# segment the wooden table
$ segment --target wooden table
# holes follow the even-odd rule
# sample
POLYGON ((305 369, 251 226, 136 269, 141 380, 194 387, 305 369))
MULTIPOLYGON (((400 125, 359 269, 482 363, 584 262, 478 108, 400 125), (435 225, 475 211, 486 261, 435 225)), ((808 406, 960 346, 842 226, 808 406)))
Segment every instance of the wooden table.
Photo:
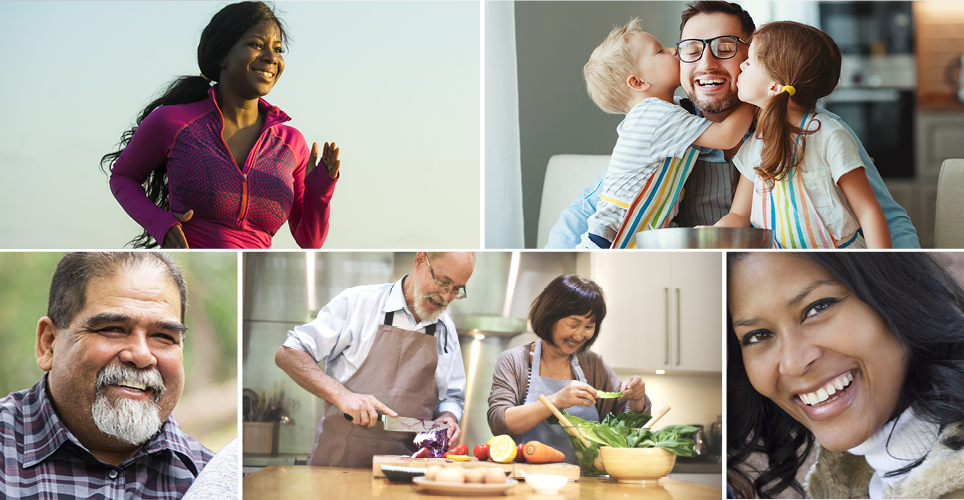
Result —
MULTIPOLYGON (((505 498, 505 495, 482 497, 458 497, 419 493, 411 483, 392 483, 385 479, 373 479, 372 469, 279 465, 272 465, 243 478, 243 500, 274 499, 287 500, 333 499, 434 500, 475 498, 480 499, 505 498)), ((522 482, 507 491, 507 495, 523 497, 527 500, 559 500, 581 498, 601 500, 719 500, 723 497, 722 488, 680 481, 667 478, 660 479, 658 486, 618 483, 615 479, 607 478, 584 477, 578 482, 569 482, 557 495, 538 495, 522 482)))

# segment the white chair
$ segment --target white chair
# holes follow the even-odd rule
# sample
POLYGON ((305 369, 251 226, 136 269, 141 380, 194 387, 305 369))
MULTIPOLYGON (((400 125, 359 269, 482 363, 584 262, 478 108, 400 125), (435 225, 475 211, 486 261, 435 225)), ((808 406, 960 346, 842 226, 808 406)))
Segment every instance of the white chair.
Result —
POLYGON ((605 171, 609 163, 610 155, 565 155, 553 155, 549 160, 545 175, 538 221, 537 242, 537 248, 544 248, 550 231, 557 221, 563 209, 576 200, 582 190, 593 185, 598 177, 605 171))
POLYGON ((935 248, 964 248, 964 159, 948 159, 943 162, 939 175, 937 191, 935 229, 935 248))

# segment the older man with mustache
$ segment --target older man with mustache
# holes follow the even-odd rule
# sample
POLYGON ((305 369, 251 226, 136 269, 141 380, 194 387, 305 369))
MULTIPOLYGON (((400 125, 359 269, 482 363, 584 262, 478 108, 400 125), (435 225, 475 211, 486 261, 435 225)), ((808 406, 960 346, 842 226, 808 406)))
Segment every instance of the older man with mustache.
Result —
POLYGON ((186 303, 186 284, 179 268, 166 253, 112 253, 75 253, 66 255, 57 266, 50 288, 47 315, 38 321, 36 344, 37 363, 47 374, 33 388, 13 393, 0 401, 0 498, 46 498, 69 499, 110 498, 181 498, 213 453, 182 431, 171 415, 183 389, 184 310, 186 303))
POLYGON ((288 339, 276 354, 276 363, 300 385, 326 402, 324 415, 319 423, 310 459, 310 465, 346 467, 371 467, 373 455, 400 455, 414 452, 413 434, 385 431, 375 425, 379 414, 434 420, 448 425, 449 449, 454 448, 461 434, 458 423, 464 408, 466 376, 455 326, 445 311, 452 300, 466 298, 466 284, 474 269, 474 253, 442 253, 418 252, 415 257, 413 271, 394 283, 357 287, 345 290, 325 306, 314 321, 288 332, 288 339), (321 361, 326 361, 325 371, 318 366, 321 361))
MULTIPOLYGON (((680 33, 680 44, 691 44, 688 50, 679 50, 681 54, 693 54, 681 58, 680 71, 681 83, 688 98, 679 103, 690 112, 716 122, 721 121, 741 103, 737 95, 737 78, 741 71, 740 64, 748 58, 748 42, 755 28, 753 20, 738 4, 720 1, 689 2, 683 12, 680 33)), ((740 174, 729 160, 739 150, 739 146, 727 151, 698 147, 700 155, 696 166, 686 181, 675 222, 679 226, 713 225, 729 211, 740 174)), ((894 248, 920 248, 916 232, 905 210, 894 201, 858 137, 847 127, 859 147, 859 152, 875 195, 887 219, 894 248)), ((603 179, 601 175, 594 184, 583 191, 578 198, 564 210, 549 235, 546 248, 575 248, 588 226, 588 217, 594 213, 599 197, 596 188, 603 179)), ((819 107, 819 112, 840 118, 819 107)))

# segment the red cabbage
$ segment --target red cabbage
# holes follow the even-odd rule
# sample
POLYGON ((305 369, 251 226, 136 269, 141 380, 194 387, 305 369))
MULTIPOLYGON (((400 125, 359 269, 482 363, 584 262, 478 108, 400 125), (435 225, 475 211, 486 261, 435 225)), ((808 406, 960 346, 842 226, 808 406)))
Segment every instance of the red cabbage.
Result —
POLYGON ((430 453, 429 458, 443 458, 447 448, 448 440, 447 429, 443 429, 436 431, 421 432, 416 435, 414 442, 416 447, 421 448, 428 449, 430 453))

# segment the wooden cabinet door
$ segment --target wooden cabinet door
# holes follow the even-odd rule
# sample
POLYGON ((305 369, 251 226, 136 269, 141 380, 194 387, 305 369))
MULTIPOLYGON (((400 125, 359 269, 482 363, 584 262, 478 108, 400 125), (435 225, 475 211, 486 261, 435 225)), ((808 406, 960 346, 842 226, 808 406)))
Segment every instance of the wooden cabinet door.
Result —
POLYGON ((602 287, 606 298, 607 314, 593 348, 612 368, 633 369, 666 369, 671 358, 668 317, 671 310, 667 300, 671 300, 671 254, 646 252, 614 252, 592 252, 590 259, 591 278, 602 287))

